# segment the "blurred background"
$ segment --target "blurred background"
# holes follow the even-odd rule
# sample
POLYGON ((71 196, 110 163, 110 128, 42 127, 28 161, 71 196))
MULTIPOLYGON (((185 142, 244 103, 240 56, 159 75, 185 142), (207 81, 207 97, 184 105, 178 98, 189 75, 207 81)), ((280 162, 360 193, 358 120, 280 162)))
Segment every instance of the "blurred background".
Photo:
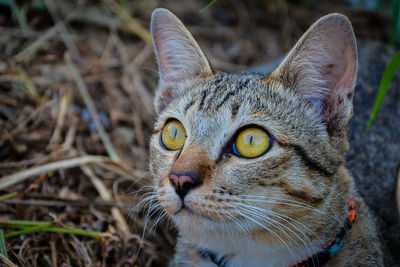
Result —
POLYGON ((184 22, 216 69, 228 72, 239 72, 281 57, 316 19, 329 13, 339 12, 348 16, 353 25, 357 38, 388 44, 396 47, 400 25, 399 18, 399 1, 361 0, 330 1, 251 0, 184 1, 180 0, 159 1, 153 0, 0 0, 0 266, 164 266, 173 252, 176 233, 167 220, 158 218, 157 213, 145 206, 133 209, 146 194, 146 185, 152 184, 148 170, 148 142, 155 116, 152 101, 158 78, 158 74, 149 32, 149 23, 152 10, 157 7, 167 7, 184 22))

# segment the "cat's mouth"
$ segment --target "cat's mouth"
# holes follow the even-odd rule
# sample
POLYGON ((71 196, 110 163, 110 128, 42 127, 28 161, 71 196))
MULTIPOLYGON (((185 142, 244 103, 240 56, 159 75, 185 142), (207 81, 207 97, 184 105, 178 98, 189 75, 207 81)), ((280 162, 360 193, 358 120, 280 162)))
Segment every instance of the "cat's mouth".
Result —
POLYGON ((180 209, 179 209, 173 214, 174 216, 181 212, 184 208, 185 210, 185 205, 183 204, 180 209))
POLYGON ((188 207, 183 203, 179 210, 178 210, 173 214, 176 215, 179 213, 183 213, 181 212, 188 211, 186 212, 190 213, 198 215, 197 213, 188 207))
POLYGON ((179 210, 178 210, 172 215, 177 216, 177 215, 190 216, 198 216, 205 219, 209 220, 214 221, 213 219, 209 217, 197 212, 190 208, 186 205, 183 203, 179 210))

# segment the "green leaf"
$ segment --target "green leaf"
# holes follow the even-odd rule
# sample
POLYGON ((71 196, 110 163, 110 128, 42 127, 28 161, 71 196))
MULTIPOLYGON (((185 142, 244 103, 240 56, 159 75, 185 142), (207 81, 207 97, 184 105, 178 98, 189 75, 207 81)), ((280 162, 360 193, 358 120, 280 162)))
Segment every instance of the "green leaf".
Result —
POLYGON ((3 229, 0 229, 0 252, 4 257, 8 258, 6 246, 5 241, 4 233, 3 229))
POLYGON ((376 97, 374 106, 369 119, 368 123, 366 127, 365 132, 368 132, 372 123, 374 120, 379 110, 381 104, 386 94, 390 84, 397 70, 400 66, 400 51, 398 51, 392 59, 386 68, 381 79, 377 95, 376 97))
POLYGON ((22 230, 11 232, 5 235, 6 238, 11 238, 9 237, 17 236, 33 232, 38 230, 42 230, 51 226, 52 222, 47 222, 49 223, 41 223, 37 225, 29 227, 27 227, 22 230))
POLYGON ((31 7, 34 9, 44 10, 46 7, 45 3, 43 1, 39 0, 33 0, 31 3, 31 7))
POLYGON ((53 222, 26 221, 14 220, 0 220, 0 226, 3 226, 5 228, 16 228, 20 230, 7 233, 4 237, 8 238, 25 234, 31 233, 36 231, 49 232, 55 232, 65 234, 69 234, 86 236, 95 238, 99 237, 104 233, 96 231, 88 231, 71 227, 65 227, 67 226, 60 227, 56 227, 53 222))
POLYGON ((202 12, 207 10, 208 9, 217 2, 217 0, 213 0, 203 8, 200 10, 202 12))
POLYGON ((72 229, 57 227, 50 227, 48 228, 44 228, 43 231, 52 232, 62 233, 67 234, 79 235, 91 237, 99 237, 103 234, 101 232, 95 231, 88 231, 79 229, 71 228, 72 229))
POLYGON ((42 224, 45 223, 49 223, 47 222, 30 221, 24 220, 16 220, 0 219, 0 226, 2 226, 6 228, 24 228, 42 224))
POLYGON ((398 33, 400 29, 399 30, 400 10, 400 0, 393 0, 393 12, 392 17, 391 26, 390 43, 395 46, 398 40, 397 39, 398 33))
MULTIPOLYGON (((39 0, 35 0, 31 1, 29 8, 30 6, 30 8, 42 10, 46 8, 45 3, 43 1, 39 0)), ((11 7, 12 3, 11 4, 11 0, 0 0, 0 5, 2 5, 6 6, 11 7)))
POLYGON ((13 192, 3 195, 0 196, 0 202, 13 198, 17 197, 18 195, 18 193, 16 192, 13 192))

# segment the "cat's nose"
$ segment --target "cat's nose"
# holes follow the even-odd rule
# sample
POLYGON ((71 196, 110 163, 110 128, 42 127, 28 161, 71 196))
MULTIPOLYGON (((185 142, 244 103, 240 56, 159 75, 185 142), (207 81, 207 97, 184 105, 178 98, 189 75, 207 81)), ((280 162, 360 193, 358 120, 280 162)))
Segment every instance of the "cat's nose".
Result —
POLYGON ((194 188, 202 184, 202 182, 200 181, 195 173, 180 173, 172 172, 169 177, 170 182, 172 186, 173 186, 178 196, 183 200, 187 193, 194 188))

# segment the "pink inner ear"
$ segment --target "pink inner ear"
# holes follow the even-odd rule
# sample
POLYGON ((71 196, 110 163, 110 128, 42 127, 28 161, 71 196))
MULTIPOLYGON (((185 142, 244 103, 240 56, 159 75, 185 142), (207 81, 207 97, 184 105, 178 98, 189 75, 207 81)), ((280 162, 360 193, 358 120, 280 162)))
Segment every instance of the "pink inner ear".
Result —
POLYGON ((357 58, 354 58, 356 51, 351 51, 352 47, 348 47, 348 48, 344 56, 345 56, 346 60, 346 64, 343 68, 343 73, 339 81, 338 80, 338 85, 341 87, 348 88, 351 90, 354 85, 357 69, 357 61, 356 63, 357 58))
POLYGON ((356 71, 357 64, 354 60, 354 55, 355 51, 352 51, 352 46, 348 46, 344 45, 342 49, 338 51, 340 54, 333 57, 335 63, 328 64, 323 68, 324 72, 323 76, 325 76, 327 83, 328 88, 330 88, 330 93, 328 97, 325 101, 325 109, 329 111, 329 114, 334 114, 340 112, 340 106, 343 102, 345 98, 351 100, 353 93, 356 71))
MULTIPOLYGON (((299 76, 300 80, 297 84, 304 88, 298 88, 308 99, 315 98, 321 99, 326 104, 335 103, 339 102, 334 98, 340 98, 352 91, 354 85, 357 67, 357 56, 354 35, 350 24, 344 16, 335 14, 326 16, 320 20, 313 26, 310 29, 299 42, 301 42, 293 58, 292 64, 296 64, 301 67, 294 68, 301 74, 299 76)), ((332 110, 336 107, 325 107, 324 109, 332 110)))
POLYGON ((343 75, 344 70, 343 66, 341 66, 340 62, 338 63, 330 63, 322 67, 321 66, 322 71, 322 75, 325 80, 327 81, 326 84, 328 88, 330 88, 335 87, 336 83, 340 80, 343 75))
POLYGON ((329 61, 321 67, 321 74, 326 83, 327 88, 331 90, 333 95, 337 90, 341 90, 352 86, 354 82, 357 63, 355 53, 356 53, 354 44, 349 44, 349 40, 353 37, 351 33, 347 31, 341 32, 342 38, 338 38, 338 33, 343 25, 339 24, 332 28, 330 34, 327 34, 327 39, 325 42, 325 51, 328 55, 329 61))

